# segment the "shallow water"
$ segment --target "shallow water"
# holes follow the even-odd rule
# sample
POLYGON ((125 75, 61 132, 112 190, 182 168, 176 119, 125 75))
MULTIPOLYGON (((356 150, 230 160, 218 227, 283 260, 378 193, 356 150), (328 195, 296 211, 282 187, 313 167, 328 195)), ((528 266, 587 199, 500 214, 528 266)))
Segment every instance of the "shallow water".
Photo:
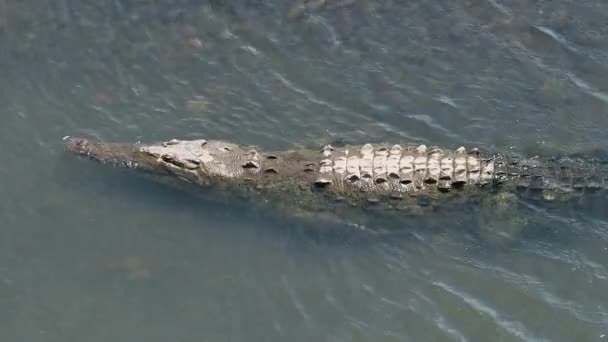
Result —
POLYGON ((480 222, 474 215, 411 219, 395 234, 377 235, 285 220, 241 206, 228 207, 155 184, 128 173, 105 169, 65 156, 60 145, 63 135, 82 135, 105 141, 149 142, 174 138, 219 138, 273 149, 333 142, 414 142, 454 147, 462 145, 523 153, 566 153, 608 147, 608 3, 601 1, 485 1, 417 2, 359 0, 349 5, 338 1, 291 19, 289 4, 277 1, 168 1, 164 2, 0 0, 0 141, 3 158, 0 174, 0 341, 289 341, 396 341, 597 341, 608 340, 608 222, 601 202, 589 201, 582 206, 551 210, 532 208, 524 212, 532 232, 506 245, 486 244, 471 233, 480 222))

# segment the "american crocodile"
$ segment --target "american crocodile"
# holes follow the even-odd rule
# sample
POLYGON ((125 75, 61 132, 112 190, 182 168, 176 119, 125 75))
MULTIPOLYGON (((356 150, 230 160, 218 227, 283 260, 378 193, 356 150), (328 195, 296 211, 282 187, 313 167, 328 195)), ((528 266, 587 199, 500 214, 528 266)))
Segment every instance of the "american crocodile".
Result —
POLYGON ((339 203, 347 207, 382 208, 407 212, 415 208, 437 206, 449 199, 473 197, 477 194, 506 190, 510 193, 527 194, 543 200, 551 200, 563 194, 577 194, 603 189, 608 186, 608 173, 604 164, 593 158, 518 158, 499 153, 491 153, 460 147, 452 150, 422 145, 384 144, 333 147, 328 145, 318 149, 303 149, 267 152, 256 148, 218 140, 172 140, 157 144, 138 144, 95 143, 83 138, 67 138, 65 144, 67 150, 103 163, 122 166, 170 176, 188 183, 218 190, 226 198, 245 197, 262 204, 273 201, 278 205, 310 211, 333 209, 339 203))

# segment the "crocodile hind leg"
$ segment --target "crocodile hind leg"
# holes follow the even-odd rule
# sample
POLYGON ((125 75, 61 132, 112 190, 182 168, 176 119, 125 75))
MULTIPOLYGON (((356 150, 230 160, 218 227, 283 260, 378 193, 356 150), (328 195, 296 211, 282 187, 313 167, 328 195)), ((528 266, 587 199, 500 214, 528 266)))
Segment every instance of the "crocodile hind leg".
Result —
POLYGON ((361 206, 346 202, 341 202, 327 207, 317 206, 301 206, 279 205, 278 212, 282 213, 283 217, 295 219, 302 223, 317 226, 341 226, 362 231, 367 231, 374 234, 380 234, 399 231, 399 227, 403 227, 403 220, 410 221, 415 218, 418 222, 433 218, 432 213, 435 208, 430 205, 421 205, 414 203, 408 203, 402 206, 385 203, 378 203, 361 206))
POLYGON ((527 217, 521 209, 521 203, 519 197, 513 192, 506 191, 490 194, 481 199, 480 206, 477 219, 479 236, 483 241, 493 243, 503 243, 512 241, 522 233, 528 223, 527 217))

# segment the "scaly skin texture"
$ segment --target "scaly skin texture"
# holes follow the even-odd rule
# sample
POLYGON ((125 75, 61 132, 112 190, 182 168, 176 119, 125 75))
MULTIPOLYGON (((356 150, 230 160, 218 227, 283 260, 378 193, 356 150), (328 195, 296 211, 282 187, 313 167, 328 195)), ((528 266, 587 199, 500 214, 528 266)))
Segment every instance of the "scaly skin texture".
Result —
POLYGON ((500 154, 486 154, 474 149, 467 152, 464 147, 453 150, 411 145, 369 144, 335 148, 328 145, 319 150, 304 149, 273 152, 264 152, 253 147, 215 140, 173 140, 155 145, 94 143, 82 138, 68 138, 65 145, 67 150, 103 163, 122 166, 170 176, 192 184, 214 189, 229 202, 231 198, 246 198, 259 203, 274 202, 278 207, 317 212, 357 207, 395 209, 407 212, 422 207, 436 206, 449 199, 472 197, 479 194, 501 190, 530 194, 549 200, 562 193, 575 193, 604 188, 606 173, 602 164, 593 160, 571 159, 541 160, 537 158, 513 159, 500 154))

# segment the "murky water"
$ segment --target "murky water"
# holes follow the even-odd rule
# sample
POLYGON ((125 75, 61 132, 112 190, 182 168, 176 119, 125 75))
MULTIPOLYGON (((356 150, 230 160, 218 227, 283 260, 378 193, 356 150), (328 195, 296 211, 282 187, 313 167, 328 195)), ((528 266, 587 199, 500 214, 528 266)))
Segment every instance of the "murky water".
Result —
POLYGON ((332 227, 311 227, 239 206, 227 207, 145 181, 133 175, 80 162, 64 155, 60 143, 63 135, 83 135, 102 141, 155 141, 173 138, 219 138, 273 149, 331 142, 416 142, 449 146, 467 145, 526 153, 563 153, 608 147, 608 4, 604 1, 414 1, 328 0, 328 4, 293 17, 292 3, 276 1, 148 1, 0 0, 0 144, 2 148, 0 212, 0 341, 8 341, 484 341, 608 341, 608 225, 604 206, 589 200, 584 211, 571 208, 552 210, 532 209, 523 213, 533 232, 503 247, 484 243, 469 233, 479 220, 473 215, 419 218, 408 222, 397 234, 377 236, 354 232, 327 233, 332 227))

